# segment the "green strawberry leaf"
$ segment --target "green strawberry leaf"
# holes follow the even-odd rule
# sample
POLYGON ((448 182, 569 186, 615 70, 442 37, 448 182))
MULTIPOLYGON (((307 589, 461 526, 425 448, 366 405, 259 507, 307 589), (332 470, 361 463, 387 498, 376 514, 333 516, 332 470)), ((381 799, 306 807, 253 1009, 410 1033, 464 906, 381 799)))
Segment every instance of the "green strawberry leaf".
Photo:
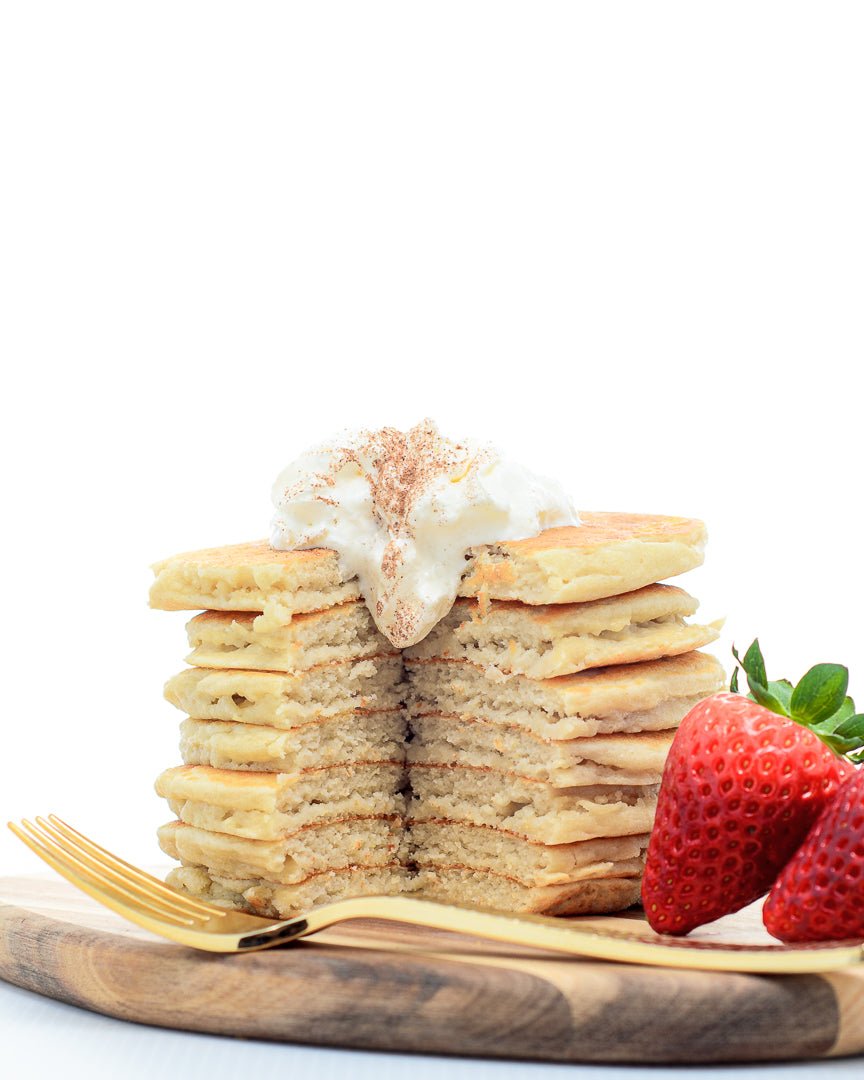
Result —
POLYGON ((782 705, 786 715, 791 715, 791 701, 794 689, 793 685, 787 680, 783 679, 778 681, 769 681, 768 686, 769 691, 782 705))
POLYGON ((864 714, 856 714, 853 699, 846 694, 848 686, 848 668, 834 664, 818 664, 811 668, 794 688, 788 680, 769 681, 759 642, 756 638, 741 659, 734 644, 732 650, 736 664, 730 684, 732 692, 739 693, 738 666, 743 669, 750 692, 748 697, 770 711, 786 717, 808 728, 840 756, 845 755, 856 764, 864 763, 864 714))
POLYGON ((767 687, 768 680, 764 658, 757 637, 746 652, 741 664, 747 676, 748 682, 752 689, 754 681, 763 687, 767 687))
POLYGON ((838 711, 822 721, 809 725, 817 733, 821 735, 823 733, 831 734, 836 732, 843 723, 855 715, 854 703, 851 698, 847 697, 838 711))
POLYGON ((832 716, 842 707, 845 701, 849 675, 848 669, 840 665, 830 664, 817 664, 807 672, 796 686, 791 699, 791 711, 794 717, 809 726, 818 724, 832 716))
MULTIPOLYGON (((750 692, 749 697, 764 707, 781 715, 788 715, 788 704, 791 697, 791 684, 785 681, 778 683, 769 683, 763 656, 757 638, 747 650, 742 660, 733 644, 733 657, 744 670, 750 692)), ((737 667, 730 685, 731 692, 738 692, 737 667)))
POLYGON ((853 699, 847 696, 840 708, 830 718, 830 722, 835 729, 846 720, 854 715, 856 711, 853 699))
POLYGON ((820 734, 814 729, 809 729, 820 735, 818 737, 840 756, 847 756, 857 751, 861 748, 861 743, 859 739, 853 738, 848 739, 838 737, 833 734, 820 734))
POLYGON ((813 725, 810 729, 839 754, 849 754, 860 749, 864 746, 864 714, 855 714, 838 723, 834 716, 820 725, 813 725))
POLYGON ((787 716, 788 714, 781 701, 773 694, 769 688, 761 685, 757 682, 752 682, 748 679, 751 692, 749 696, 760 705, 780 715, 787 716))
POLYGON ((864 739, 864 714, 855 714, 848 718, 834 728, 833 735, 849 739, 860 738, 864 739))

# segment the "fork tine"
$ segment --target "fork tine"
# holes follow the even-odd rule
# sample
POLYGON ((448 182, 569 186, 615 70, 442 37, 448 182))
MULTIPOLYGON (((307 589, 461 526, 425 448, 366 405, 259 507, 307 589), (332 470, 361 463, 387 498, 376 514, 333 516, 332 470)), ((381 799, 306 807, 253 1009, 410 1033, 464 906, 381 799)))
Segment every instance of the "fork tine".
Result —
POLYGON ((90 867, 73 853, 66 850, 27 819, 22 819, 20 830, 10 823, 10 827, 26 844, 25 833, 37 846, 27 844, 57 871, 64 874, 63 866, 72 871, 78 885, 83 881, 89 883, 90 889, 84 889, 106 902, 105 897, 112 897, 126 908, 134 909, 147 916, 180 925, 193 926, 196 920, 190 916, 179 914, 169 908, 114 883, 101 872, 90 867))
POLYGON ((183 894, 151 875, 120 858, 99 845, 54 814, 49 814, 47 819, 53 827, 54 832, 60 834, 77 849, 94 859, 103 869, 112 871, 137 888, 146 889, 150 895, 161 898, 166 898, 191 915, 204 915, 224 918, 227 914, 227 910, 183 894))
POLYGON ((81 891, 124 918, 151 931, 173 939, 173 932, 184 930, 186 924, 172 918, 157 916, 141 907, 128 903, 120 898, 116 891, 109 891, 96 882, 92 876, 79 874, 68 861, 56 857, 46 845, 30 836, 24 829, 14 822, 7 822, 8 828, 35 854, 52 869, 81 891))
POLYGON ((96 873, 113 887, 125 890, 127 894, 138 899, 142 903, 147 902, 162 909, 172 911, 188 919, 202 921, 207 919, 206 915, 188 908, 179 897, 163 897, 147 887, 139 884, 124 874, 116 871, 99 859, 91 856, 78 845, 64 836, 59 830, 43 817, 37 816, 35 820, 41 832, 67 855, 75 859, 92 872, 96 873))

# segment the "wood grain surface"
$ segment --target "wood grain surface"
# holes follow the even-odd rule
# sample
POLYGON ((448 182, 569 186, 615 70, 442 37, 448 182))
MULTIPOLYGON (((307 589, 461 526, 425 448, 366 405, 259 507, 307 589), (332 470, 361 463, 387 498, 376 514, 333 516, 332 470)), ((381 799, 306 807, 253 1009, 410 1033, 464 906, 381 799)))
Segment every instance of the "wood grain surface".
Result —
MULTIPOLYGON (((194 952, 156 939, 121 920, 57 878, 0 878, 0 978, 51 998, 126 1020, 200 1032, 343 1047, 579 1062, 699 1063, 792 1060, 864 1053, 864 972, 852 971, 823 976, 750 976, 667 970, 574 960, 532 950, 500 946, 456 935, 372 921, 354 922, 285 949, 228 957, 194 952)), ((763 940, 757 909, 713 925, 706 936, 744 943, 763 940)))

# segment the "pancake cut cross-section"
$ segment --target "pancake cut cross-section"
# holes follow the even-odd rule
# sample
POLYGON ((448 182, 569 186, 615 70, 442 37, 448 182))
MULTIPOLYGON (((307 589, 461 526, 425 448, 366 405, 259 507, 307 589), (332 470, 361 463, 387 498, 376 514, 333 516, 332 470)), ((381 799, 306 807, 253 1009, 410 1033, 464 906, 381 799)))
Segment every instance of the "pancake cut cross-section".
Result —
POLYGON ((665 582, 703 562, 705 527, 693 518, 584 512, 580 525, 549 529, 531 538, 468 549, 458 597, 438 624, 417 644, 400 651, 380 631, 355 578, 344 575, 338 552, 325 548, 277 552, 264 540, 186 553, 156 563, 152 607, 187 612, 187 667, 168 678, 164 697, 181 712, 179 761, 160 774, 155 785, 173 817, 158 828, 160 849, 178 864, 167 879, 175 888, 223 906, 281 919, 343 897, 404 893, 513 911, 565 915, 622 911, 637 902, 665 759, 677 726, 695 704, 723 687, 724 670, 704 649, 716 639, 719 625, 696 619, 697 603, 685 590, 665 582))

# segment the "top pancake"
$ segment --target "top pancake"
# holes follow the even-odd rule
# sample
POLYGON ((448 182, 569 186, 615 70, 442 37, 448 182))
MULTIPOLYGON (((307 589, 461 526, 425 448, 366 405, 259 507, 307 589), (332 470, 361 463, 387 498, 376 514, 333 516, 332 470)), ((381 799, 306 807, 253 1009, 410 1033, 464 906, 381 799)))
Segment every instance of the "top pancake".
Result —
MULTIPOLYGON (((686 572, 702 563, 706 532, 700 520, 664 516, 582 512, 580 525, 547 530, 532 538, 472 548, 458 595, 544 604, 581 602, 613 596, 686 572)), ((337 554, 334 550, 276 551, 264 540, 180 554, 153 565, 156 576, 150 592, 150 606, 166 610, 259 611, 282 623, 295 613, 316 610, 360 597, 357 579, 346 581, 340 571, 337 554)))
POLYGON ((474 549, 458 595, 520 601, 531 604, 550 604, 588 601, 622 594, 685 572, 702 564, 707 536, 704 524, 696 519, 651 515, 580 512, 581 525, 547 530, 536 537, 474 549))

